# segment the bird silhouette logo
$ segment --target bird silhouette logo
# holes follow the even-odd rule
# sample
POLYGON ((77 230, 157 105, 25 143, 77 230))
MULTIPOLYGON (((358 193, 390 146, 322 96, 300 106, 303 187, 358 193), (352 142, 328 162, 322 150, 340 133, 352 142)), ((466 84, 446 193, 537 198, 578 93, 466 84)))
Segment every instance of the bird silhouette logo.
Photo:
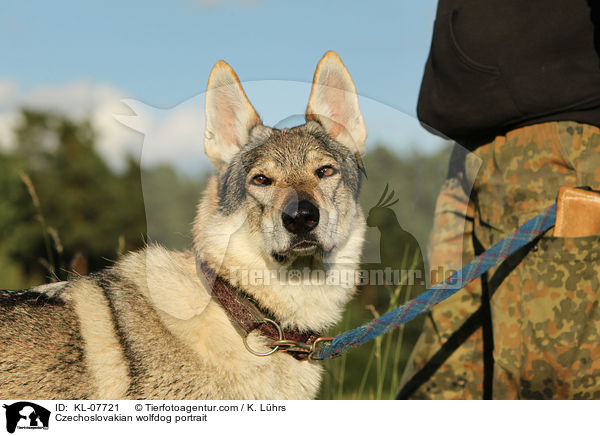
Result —
POLYGON ((388 193, 390 185, 386 184, 385 188, 378 202, 370 210, 367 219, 367 225, 370 227, 377 227, 380 233, 380 255, 381 267, 385 268, 388 267, 395 271, 412 271, 414 284, 421 285, 425 285, 424 265, 424 261, 420 245, 415 237, 409 232, 403 229, 398 220, 395 212, 391 207, 399 202, 398 198, 394 199, 395 193, 393 190, 388 193))

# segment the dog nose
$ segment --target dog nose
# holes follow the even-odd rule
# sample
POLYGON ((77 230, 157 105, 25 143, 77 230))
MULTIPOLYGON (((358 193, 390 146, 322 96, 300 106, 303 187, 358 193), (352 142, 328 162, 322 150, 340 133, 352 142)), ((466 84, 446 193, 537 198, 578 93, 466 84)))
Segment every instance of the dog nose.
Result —
POLYGON ((318 208, 310 202, 306 200, 301 200, 301 201, 288 204, 282 213, 282 220, 285 228, 290 232, 294 234, 304 234, 309 232, 315 228, 318 225, 320 216, 318 208))

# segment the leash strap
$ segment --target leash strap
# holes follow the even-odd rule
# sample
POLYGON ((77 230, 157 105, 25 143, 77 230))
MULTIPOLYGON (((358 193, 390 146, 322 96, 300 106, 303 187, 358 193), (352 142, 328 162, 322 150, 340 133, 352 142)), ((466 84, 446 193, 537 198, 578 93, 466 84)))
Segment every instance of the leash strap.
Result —
POLYGON ((524 246, 538 237, 554 225, 556 218, 556 203, 555 203, 511 233, 444 281, 434 286, 415 298, 395 309, 353 330, 340 334, 327 343, 321 346, 314 354, 314 359, 323 359, 337 356, 350 349, 361 345, 377 337, 382 335, 407 322, 453 295, 468 284, 524 246))
MULTIPOLYGON (((440 348, 420 370, 413 375, 410 380, 403 385, 396 396, 396 400, 404 400, 408 399, 424 384, 430 379, 433 375, 460 346, 474 333, 483 325, 482 307, 480 306, 442 345, 440 348)), ((535 243, 535 239, 514 252, 505 260, 501 262, 496 270, 487 283, 488 287, 489 297, 491 299, 499 287, 509 274, 517 267, 530 251, 533 247, 535 243)), ((478 240, 474 237, 474 243, 478 240)))

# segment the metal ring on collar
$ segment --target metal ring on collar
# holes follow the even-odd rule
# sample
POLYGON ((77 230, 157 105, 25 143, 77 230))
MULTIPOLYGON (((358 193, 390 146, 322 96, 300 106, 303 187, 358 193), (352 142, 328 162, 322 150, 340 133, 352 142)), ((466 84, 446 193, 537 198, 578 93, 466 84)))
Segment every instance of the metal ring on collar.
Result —
MULTIPOLYGON (((265 353, 260 353, 250 348, 249 344, 247 342, 247 336, 243 337, 243 342, 246 348, 251 354, 262 357, 268 356, 274 353, 279 350, 279 346, 274 347, 273 349, 265 353)), ((283 338, 283 332, 281 328, 278 323, 268 318, 264 318, 264 322, 272 324, 277 330, 279 338, 278 339, 280 342, 283 338)))

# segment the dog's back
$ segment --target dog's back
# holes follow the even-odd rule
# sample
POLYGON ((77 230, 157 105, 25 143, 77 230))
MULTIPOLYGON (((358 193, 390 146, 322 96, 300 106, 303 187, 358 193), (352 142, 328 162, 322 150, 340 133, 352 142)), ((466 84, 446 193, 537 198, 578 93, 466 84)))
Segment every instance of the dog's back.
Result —
POLYGON ((89 398, 93 392, 85 361, 84 343, 79 332, 78 320, 70 303, 64 300, 58 295, 50 295, 40 288, 26 291, 0 291, 0 341, 2 348, 0 362, 0 383, 3 398, 89 398))
POLYGON ((143 291, 146 251, 127 256, 130 261, 126 266, 117 264, 113 268, 69 282, 21 291, 0 291, 0 342, 3 347, 0 357, 0 395, 4 398, 68 399, 123 399, 127 398, 192 399, 206 398, 212 394, 203 388, 207 371, 202 371, 201 362, 165 328, 151 300, 146 298, 143 291), (141 279, 137 283, 133 275, 141 279))
POLYGON ((140 276, 139 271, 145 271, 145 251, 128 256, 136 261, 125 267, 117 264, 114 268, 53 287, 44 286, 23 291, 0 291, 0 342, 3 347, 0 357, 0 395, 4 398, 67 399, 100 399, 148 398, 163 399, 205 398, 214 393, 205 391, 206 383, 202 381, 208 373, 199 360, 165 328, 151 300, 147 299, 132 276, 140 276))

